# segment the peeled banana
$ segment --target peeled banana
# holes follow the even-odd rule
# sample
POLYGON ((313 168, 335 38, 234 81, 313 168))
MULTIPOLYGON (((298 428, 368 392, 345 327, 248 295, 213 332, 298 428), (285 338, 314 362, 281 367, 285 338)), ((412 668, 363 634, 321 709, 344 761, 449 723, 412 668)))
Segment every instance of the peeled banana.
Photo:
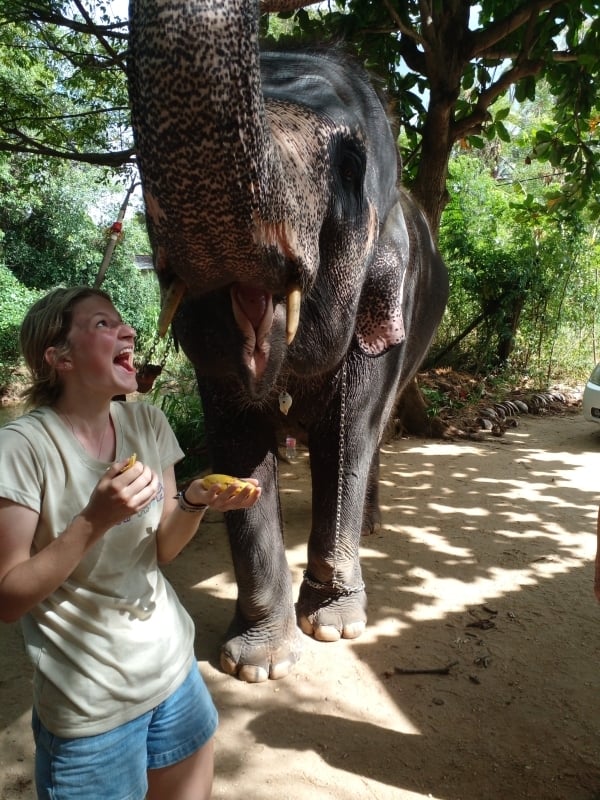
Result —
POLYGON ((229 475, 216 473, 218 474, 210 474, 203 477, 200 482, 203 489, 208 489, 214 485, 218 485, 225 489, 232 485, 237 485, 238 487, 236 494, 238 493, 248 486, 253 489, 257 488, 253 484, 238 478, 229 475))
POLYGON ((136 453, 132 453, 127 462, 121 469, 119 472, 119 474, 123 473, 128 470, 136 463, 137 457, 136 453))

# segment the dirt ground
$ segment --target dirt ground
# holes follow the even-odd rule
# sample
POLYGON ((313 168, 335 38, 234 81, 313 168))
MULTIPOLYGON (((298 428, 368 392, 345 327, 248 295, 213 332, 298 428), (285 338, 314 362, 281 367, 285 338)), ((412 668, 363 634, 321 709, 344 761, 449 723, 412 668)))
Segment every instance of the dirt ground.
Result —
MULTIPOLYGON (((219 672, 218 645, 233 610, 235 591, 222 518, 209 516, 196 539, 167 572, 197 623, 197 656, 220 712, 221 722, 217 737, 214 797, 230 800, 415 800, 422 797, 443 800, 600 800, 600 685, 599 608, 592 593, 596 509, 600 500, 600 430, 575 413, 545 418, 524 415, 503 437, 471 441, 397 440, 383 449, 381 490, 384 522, 381 532, 362 541, 362 565, 369 596, 369 628, 359 640, 325 644, 306 638, 304 655, 293 673, 284 680, 249 686, 219 672)), ((17 625, 0 627, 0 796, 3 800, 32 799, 32 744, 29 730, 30 676, 17 625)), ((282 489, 288 554, 296 588, 301 582, 310 505, 307 454, 300 452, 296 463, 282 466, 282 489)))

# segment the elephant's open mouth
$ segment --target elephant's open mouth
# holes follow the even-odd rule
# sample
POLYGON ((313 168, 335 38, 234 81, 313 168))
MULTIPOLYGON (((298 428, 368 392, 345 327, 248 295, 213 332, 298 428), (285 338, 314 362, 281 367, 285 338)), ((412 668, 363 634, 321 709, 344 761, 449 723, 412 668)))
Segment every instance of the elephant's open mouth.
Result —
POLYGON ((273 324, 273 296, 263 289, 244 283, 235 283, 231 288, 231 303, 233 310, 233 315, 238 326, 244 335, 244 363, 256 378, 260 377, 263 371, 269 356, 269 341, 268 336, 273 324))
POLYGON ((271 330, 274 315, 272 294, 264 290, 247 284, 239 283, 233 285, 230 292, 234 317, 238 326, 244 335, 244 361, 247 367, 256 378, 260 378, 264 371, 268 358, 270 348, 268 336, 271 330))
MULTIPOLYGON (((270 348, 269 335, 273 324, 274 314, 273 295, 262 288, 242 283, 235 283, 230 290, 233 313, 237 324, 244 336, 244 362, 255 378, 262 377, 268 359, 270 348)), ((290 344, 296 333, 299 321, 301 292, 299 288, 293 287, 288 291, 286 306, 286 342, 290 344)))

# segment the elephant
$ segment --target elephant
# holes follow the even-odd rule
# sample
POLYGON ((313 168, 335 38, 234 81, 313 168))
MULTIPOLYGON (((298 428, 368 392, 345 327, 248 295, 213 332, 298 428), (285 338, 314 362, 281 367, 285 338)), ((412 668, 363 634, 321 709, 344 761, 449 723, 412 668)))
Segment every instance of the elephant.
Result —
POLYGON ((161 288, 161 330, 169 326, 195 370, 205 418, 205 436, 214 472, 259 479, 263 494, 255 507, 225 514, 238 598, 220 653, 221 670, 249 683, 286 677, 300 657, 305 634, 324 642, 360 636, 367 623, 367 597, 360 566, 360 538, 380 524, 378 501, 379 447, 397 395, 416 373, 432 341, 447 301, 448 275, 423 212, 400 184, 399 152, 385 106, 368 73, 341 46, 261 51, 257 0, 130 0, 130 40, 128 78, 133 130, 155 268, 161 288), (296 604, 286 555, 279 490, 279 448, 283 433, 294 434, 309 451, 312 494, 312 520, 308 536, 306 568, 296 604))

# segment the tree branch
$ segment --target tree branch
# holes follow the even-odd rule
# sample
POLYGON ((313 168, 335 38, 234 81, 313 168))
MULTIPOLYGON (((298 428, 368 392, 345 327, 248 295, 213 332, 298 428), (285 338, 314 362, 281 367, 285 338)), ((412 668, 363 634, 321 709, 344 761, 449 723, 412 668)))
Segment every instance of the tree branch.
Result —
POLYGON ((269 13, 286 12, 296 10, 307 6, 314 5, 321 0, 260 0, 260 14, 269 13))
POLYGON ((471 45, 470 58, 481 56, 493 46, 543 12, 562 2, 562 0, 537 0, 537 2, 525 2, 506 17, 490 24, 484 29, 473 31, 468 35, 471 45))
MULTIPOLYGON (((109 43, 101 31, 96 31, 95 35, 98 41, 113 60, 118 60, 119 55, 109 43)), ((87 10, 79 0, 73 0, 76 6, 79 10, 88 25, 93 28, 94 23, 87 10)))
POLYGON ((412 38, 405 36, 401 36, 399 47, 400 53, 409 68, 413 71, 419 74, 427 77, 427 65, 424 52, 418 49, 416 41, 412 38))
POLYGON ((384 0, 384 4, 398 31, 409 38, 417 44, 426 47, 426 41, 412 28, 405 26, 400 16, 389 0, 384 0))
POLYGON ((2 18, 7 21, 34 22, 59 26, 77 33, 89 34, 97 36, 107 36, 124 41, 128 40, 128 20, 120 21, 110 25, 99 25, 93 22, 87 23, 75 20, 58 13, 47 12, 37 7, 29 7, 20 14, 3 14, 2 18))
POLYGON ((52 53, 56 53, 61 56, 72 65, 77 68, 85 68, 95 70, 100 70, 104 72, 113 69, 124 70, 124 64, 126 57, 125 51, 121 54, 115 53, 114 57, 108 55, 90 52, 69 50, 62 47, 57 43, 50 43, 44 40, 46 49, 52 53))
MULTIPOLYGON (((129 106, 113 106, 90 109, 75 113, 66 113, 58 115, 47 116, 35 115, 21 115, 17 117, 12 117, 10 121, 14 124, 26 123, 28 125, 43 123, 46 124, 74 119, 79 119, 87 117, 93 117, 99 114, 114 114, 118 112, 129 112, 129 106)), ((9 135, 16 136, 23 138, 28 137, 18 128, 10 128, 4 122, 0 126, 0 130, 9 135)))
POLYGON ((133 148, 121 151, 98 153, 79 153, 52 147, 20 134, 21 143, 13 143, 0 139, 0 152, 19 153, 26 153, 32 155, 41 155, 47 157, 86 163, 97 166, 104 166, 116 169, 121 167, 128 163, 135 163, 135 152, 133 148))
POLYGON ((451 124, 451 137, 454 142, 474 132, 480 130, 482 125, 487 121, 489 108, 497 98, 506 92, 510 86, 525 77, 538 74, 542 69, 545 63, 539 61, 525 61, 504 72, 497 81, 480 94, 473 112, 467 116, 451 124))

